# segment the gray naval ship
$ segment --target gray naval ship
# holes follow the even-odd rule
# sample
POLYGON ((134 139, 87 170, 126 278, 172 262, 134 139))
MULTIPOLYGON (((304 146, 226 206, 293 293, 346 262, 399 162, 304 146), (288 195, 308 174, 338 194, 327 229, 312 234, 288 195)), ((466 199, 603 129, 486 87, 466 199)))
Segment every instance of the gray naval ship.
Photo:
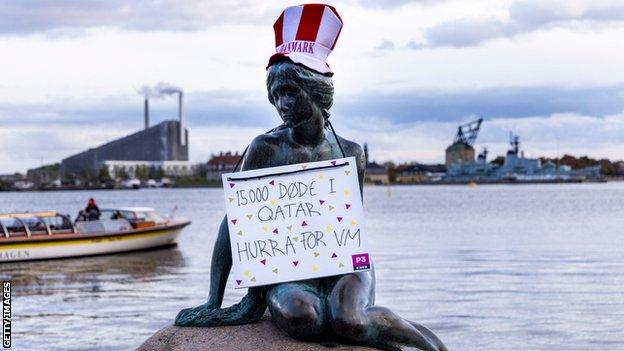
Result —
POLYGON ((513 182, 524 183, 597 181, 601 180, 599 165, 580 169, 573 169, 566 165, 557 165, 549 161, 544 164, 539 159, 525 158, 524 153, 520 151, 520 144, 519 137, 510 133, 510 148, 507 153, 502 164, 492 163, 487 162, 487 148, 475 158, 475 152, 473 145, 475 141, 483 119, 479 119, 459 126, 453 144, 446 149, 446 162, 447 172, 441 182, 458 183, 474 182, 489 183, 502 183, 513 182))

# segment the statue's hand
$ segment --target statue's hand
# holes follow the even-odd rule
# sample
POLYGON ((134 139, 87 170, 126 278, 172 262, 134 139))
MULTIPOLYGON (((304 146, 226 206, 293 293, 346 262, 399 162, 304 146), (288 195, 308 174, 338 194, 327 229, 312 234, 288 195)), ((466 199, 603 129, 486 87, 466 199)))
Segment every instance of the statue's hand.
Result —
POLYGON ((225 308, 217 308, 209 302, 194 308, 181 310, 175 321, 175 325, 180 326, 186 326, 205 327, 235 325, 243 324, 253 322, 260 320, 266 309, 266 305, 262 288, 251 288, 246 296, 238 303, 232 306, 225 308))
POLYGON ((223 319, 223 315, 226 314, 224 310, 216 307, 209 302, 196 307, 184 309, 179 312, 175 320, 175 325, 180 326, 202 326, 207 327, 220 325, 219 321, 223 319))

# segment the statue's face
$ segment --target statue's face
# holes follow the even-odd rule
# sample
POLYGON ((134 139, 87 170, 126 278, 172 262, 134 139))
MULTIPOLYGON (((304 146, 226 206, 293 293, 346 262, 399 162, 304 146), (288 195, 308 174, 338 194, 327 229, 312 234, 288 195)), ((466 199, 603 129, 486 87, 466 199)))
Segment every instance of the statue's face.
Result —
POLYGON ((300 82, 290 78, 282 77, 277 77, 269 87, 273 102, 277 110, 285 125, 289 127, 294 127, 299 125, 312 119, 318 119, 322 120, 323 117, 321 111, 305 90, 301 87, 300 82))

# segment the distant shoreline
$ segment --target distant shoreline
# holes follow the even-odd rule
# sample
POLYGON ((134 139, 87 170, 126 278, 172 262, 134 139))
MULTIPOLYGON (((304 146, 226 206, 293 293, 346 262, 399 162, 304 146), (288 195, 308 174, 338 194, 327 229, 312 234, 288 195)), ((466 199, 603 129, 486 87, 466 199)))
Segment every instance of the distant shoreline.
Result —
MULTIPOLYGON (((438 182, 406 183, 379 184, 369 183, 363 184, 367 187, 400 186, 398 187, 411 186, 470 186, 471 184, 478 185, 517 185, 550 184, 554 185, 567 184, 596 184, 603 183, 624 182, 624 178, 610 178, 601 180, 592 180, 554 181, 515 181, 511 180, 501 181, 476 181, 454 182, 438 182)), ((40 192, 63 191, 98 191, 107 190, 134 191, 142 189, 188 189, 211 188, 221 188, 220 185, 198 185, 193 186, 176 186, 160 188, 150 188, 146 187, 142 188, 104 188, 100 187, 96 188, 91 188, 87 187, 83 188, 76 187, 66 188, 43 188, 18 190, 14 189, 0 189, 0 192, 12 192, 16 193, 25 192, 40 192)))

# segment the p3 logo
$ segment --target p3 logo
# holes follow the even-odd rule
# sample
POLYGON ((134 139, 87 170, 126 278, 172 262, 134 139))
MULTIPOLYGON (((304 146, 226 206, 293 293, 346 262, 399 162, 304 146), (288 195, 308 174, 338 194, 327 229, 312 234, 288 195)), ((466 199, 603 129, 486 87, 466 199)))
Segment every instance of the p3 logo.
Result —
POLYGON ((352 255, 352 257, 353 269, 357 271, 362 270, 370 269, 370 263, 369 254, 367 253, 360 253, 362 254, 358 254, 352 255))

